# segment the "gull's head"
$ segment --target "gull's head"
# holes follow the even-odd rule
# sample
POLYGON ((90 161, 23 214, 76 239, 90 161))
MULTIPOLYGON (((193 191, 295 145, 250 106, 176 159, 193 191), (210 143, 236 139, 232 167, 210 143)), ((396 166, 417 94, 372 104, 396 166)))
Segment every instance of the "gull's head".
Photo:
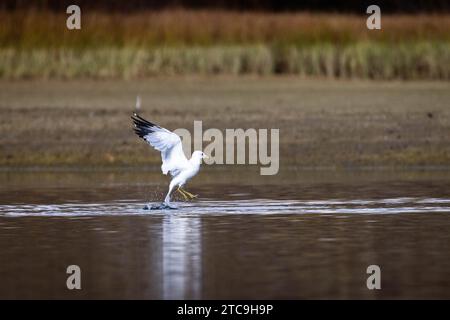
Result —
POLYGON ((192 155, 192 159, 194 159, 200 161, 202 159, 207 159, 209 158, 204 152, 200 151, 194 151, 192 155))

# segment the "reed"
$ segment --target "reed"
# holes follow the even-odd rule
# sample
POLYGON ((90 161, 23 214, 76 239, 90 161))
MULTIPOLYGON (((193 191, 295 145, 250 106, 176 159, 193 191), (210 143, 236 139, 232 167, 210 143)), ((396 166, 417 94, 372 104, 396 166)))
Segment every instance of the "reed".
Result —
POLYGON ((82 31, 68 31, 65 26, 66 15, 43 11, 24 11, 0 12, 0 46, 32 48, 39 47, 74 47, 125 46, 200 45, 274 43, 303 44, 327 41, 345 43, 365 40, 390 42, 435 40, 450 41, 450 15, 387 15, 382 18, 382 30, 370 31, 365 27, 366 14, 359 15, 292 13, 277 14, 265 13, 246 13, 223 11, 204 11, 172 10, 159 12, 146 12, 130 14, 109 14, 98 12, 82 12, 82 31))
POLYGON ((32 78, 59 78, 63 79, 84 78, 137 78, 161 75, 210 74, 229 74, 233 75, 250 74, 266 75, 273 74, 292 74, 306 77, 311 76, 335 78, 404 79, 425 79, 450 80, 450 43, 435 43, 427 42, 404 44, 395 46, 368 42, 361 42, 346 46, 335 46, 331 44, 320 44, 300 47, 290 46, 285 47, 255 46, 229 46, 138 49, 130 48, 107 48, 79 50, 75 49, 43 49, 19 50, 11 48, 0 50, 0 77, 9 79, 32 78))
POLYGON ((243 13, 224 11, 201 11, 173 10, 158 12, 147 12, 131 14, 110 14, 95 12, 82 12, 82 31, 70 31, 65 28, 66 15, 42 11, 0 12, 0 77, 9 79, 22 78, 126 78, 145 77, 163 74, 295 74, 301 76, 322 76, 336 78, 403 79, 450 79, 450 15, 404 15, 382 16, 382 31, 369 31, 365 26, 365 15, 312 14, 308 13, 279 14, 263 13, 243 13))

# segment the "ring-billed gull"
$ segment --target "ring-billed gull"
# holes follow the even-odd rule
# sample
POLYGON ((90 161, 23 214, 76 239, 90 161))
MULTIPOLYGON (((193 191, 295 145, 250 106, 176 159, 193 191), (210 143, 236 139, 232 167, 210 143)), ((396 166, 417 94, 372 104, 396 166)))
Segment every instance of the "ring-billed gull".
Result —
POLYGON ((161 152, 162 164, 161 168, 164 175, 169 173, 172 177, 167 195, 164 200, 164 204, 168 206, 170 202, 170 196, 174 188, 177 187, 177 190, 186 200, 198 197, 183 189, 186 182, 197 174, 200 168, 201 160, 209 157, 201 151, 194 151, 190 159, 187 159, 183 151, 180 137, 175 133, 170 131, 142 118, 138 114, 134 113, 132 117, 134 125, 134 130, 137 135, 146 141, 157 150, 161 152))

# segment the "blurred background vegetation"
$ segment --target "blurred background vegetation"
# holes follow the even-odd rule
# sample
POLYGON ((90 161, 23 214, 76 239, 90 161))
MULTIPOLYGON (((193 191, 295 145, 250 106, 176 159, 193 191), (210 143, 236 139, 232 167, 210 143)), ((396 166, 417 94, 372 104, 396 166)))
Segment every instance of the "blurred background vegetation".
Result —
POLYGON ((296 165, 308 167, 397 166, 437 167, 450 165, 450 111, 448 107, 450 76, 450 0, 407 1, 403 0, 377 0, 382 12, 382 30, 366 29, 367 7, 372 1, 344 1, 306 0, 293 2, 268 0, 165 0, 100 0, 96 1, 80 0, 1 0, 0 5, 0 166, 110 166, 160 165, 160 155, 144 146, 133 133, 129 119, 138 94, 142 99, 142 114, 170 129, 190 127, 194 120, 202 119, 206 128, 283 128, 279 151, 284 165, 296 165), (81 30, 66 29, 66 7, 78 3, 82 12, 81 30))
POLYGON ((127 79, 166 75, 208 74, 257 75, 286 74, 310 77, 381 79, 419 79, 450 80, 450 1, 405 1, 401 0, 381 1, 382 15, 382 30, 367 30, 366 25, 366 8, 370 3, 363 1, 348 1, 336 4, 328 1, 179 1, 75 1, 82 8, 82 30, 70 30, 66 28, 66 8, 73 1, 35 1, 5 0, 0 5, 0 78, 9 79, 34 78, 110 78, 127 79))

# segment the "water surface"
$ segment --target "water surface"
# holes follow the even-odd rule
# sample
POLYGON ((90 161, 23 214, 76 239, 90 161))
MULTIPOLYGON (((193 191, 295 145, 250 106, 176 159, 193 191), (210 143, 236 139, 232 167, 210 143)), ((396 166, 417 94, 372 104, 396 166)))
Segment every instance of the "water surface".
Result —
POLYGON ((163 198, 167 182, 156 170, 88 171, 28 171, 0 171, 0 298, 141 298, 145 299, 186 298, 202 299, 275 298, 450 298, 450 173, 443 171, 399 171, 375 170, 348 171, 284 169, 277 177, 261 177, 254 171, 245 169, 229 170, 219 168, 201 172, 187 189, 200 195, 195 202, 178 202, 179 210, 142 210, 145 204, 158 202, 163 198), (66 266, 78 264, 82 271, 82 291, 66 290, 66 266), (373 264, 380 265, 382 272, 382 290, 371 291, 366 288, 366 267, 373 264))

